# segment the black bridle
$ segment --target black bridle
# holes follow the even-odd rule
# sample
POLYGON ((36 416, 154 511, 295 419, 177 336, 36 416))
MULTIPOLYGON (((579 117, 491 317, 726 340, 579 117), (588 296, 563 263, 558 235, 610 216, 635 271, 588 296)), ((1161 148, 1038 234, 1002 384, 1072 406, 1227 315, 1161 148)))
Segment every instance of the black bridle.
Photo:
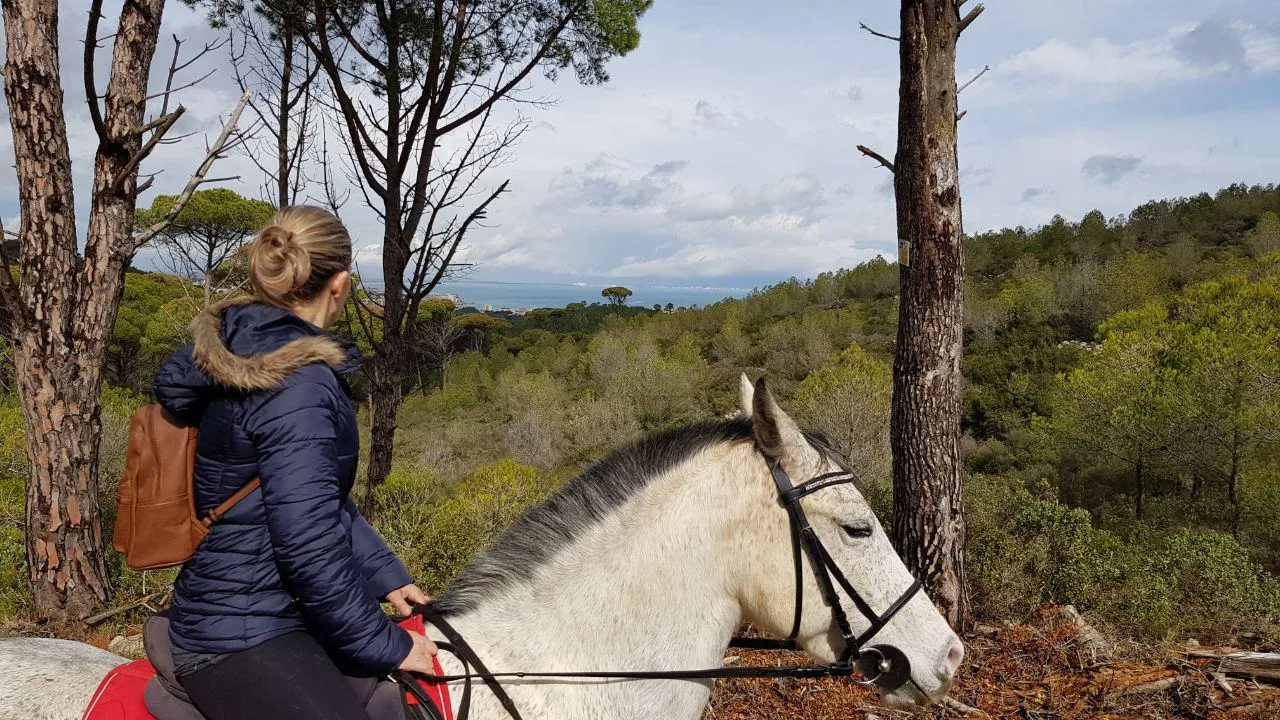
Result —
POLYGON ((769 467, 778 490, 779 503, 788 511, 795 572, 795 596, 793 625, 786 641, 755 638, 733 637, 731 647, 785 650, 797 650, 804 598, 802 554, 807 557, 819 586, 822 597, 844 639, 844 651, 832 667, 852 668, 855 655, 857 668, 865 678, 856 682, 892 690, 898 688, 910 678, 910 661, 900 649, 889 645, 867 645, 906 605, 923 586, 918 578, 897 598, 883 614, 877 614, 847 579, 818 537, 800 502, 802 498, 815 492, 838 485, 855 483, 856 477, 846 470, 820 475, 796 486, 777 461, 771 461, 769 467), (857 609, 871 624, 861 635, 855 636, 836 589, 836 583, 848 595, 857 609))
POLYGON ((420 704, 406 707, 406 716, 426 720, 442 720, 415 678, 431 684, 465 681, 456 720, 467 720, 473 679, 483 680, 513 720, 523 720, 513 701, 500 683, 501 678, 550 678, 620 680, 635 679, 699 680, 723 678, 809 678, 862 676, 856 683, 877 686, 888 692, 910 681, 910 663, 904 652, 890 644, 867 645, 923 587, 918 578, 881 614, 877 614, 846 578, 817 535, 799 500, 822 489, 856 482, 854 474, 845 470, 821 475, 795 486, 776 460, 768 464, 778 490, 778 501, 788 512, 795 572, 795 602, 792 629, 786 641, 736 636, 729 642, 731 647, 773 650, 798 650, 804 602, 803 557, 807 557, 819 585, 820 592, 846 645, 836 662, 819 665, 772 667, 723 667, 703 670, 558 672, 491 672, 455 629, 429 605, 415 605, 415 612, 443 633, 449 641, 436 644, 440 649, 453 654, 463 663, 463 675, 416 675, 400 672, 391 675, 420 704), (839 586, 871 625, 862 633, 855 636, 835 586, 839 586))

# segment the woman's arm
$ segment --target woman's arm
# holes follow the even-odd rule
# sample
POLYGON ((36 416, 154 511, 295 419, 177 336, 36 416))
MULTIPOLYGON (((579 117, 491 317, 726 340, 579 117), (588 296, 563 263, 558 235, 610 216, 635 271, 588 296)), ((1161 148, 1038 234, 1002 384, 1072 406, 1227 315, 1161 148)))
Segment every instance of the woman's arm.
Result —
POLYGON ((377 598, 384 598, 390 593, 413 583, 411 575, 396 555, 390 550, 377 532, 359 512, 352 501, 348 499, 343 508, 350 518, 353 554, 356 563, 377 598))
POLYGON ((398 666, 412 649, 412 639, 383 613, 356 565, 342 520, 343 506, 340 496, 336 426, 338 402, 330 370, 316 365, 298 372, 248 418, 249 432, 257 451, 267 523, 278 566, 301 605, 310 626, 337 651, 372 671, 387 672, 398 666))

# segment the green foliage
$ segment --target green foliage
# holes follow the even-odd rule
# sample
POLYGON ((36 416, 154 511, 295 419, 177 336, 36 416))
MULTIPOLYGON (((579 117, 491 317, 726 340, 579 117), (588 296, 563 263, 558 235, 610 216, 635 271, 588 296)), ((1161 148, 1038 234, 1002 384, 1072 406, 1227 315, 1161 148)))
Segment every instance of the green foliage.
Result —
MULTIPOLYGON (((255 233, 270 221, 276 210, 269 202, 246 198, 227 188, 214 188, 194 192, 180 213, 174 218, 165 233, 173 236, 188 235, 231 237, 243 237, 255 233)), ((147 227, 159 221, 172 211, 178 196, 160 195, 155 197, 150 207, 136 211, 138 227, 147 227)))
MULTIPOLYGON (((1124 635, 1223 637, 1236 629, 1269 630, 1276 619, 1271 599, 1280 595, 1280 450, 1274 441, 1280 322, 1278 249, 1267 254, 1280 200, 1277 188, 1235 186, 1219 193, 1147 204, 1127 217, 1108 219, 1096 211, 1075 222, 1059 217, 1043 227, 1009 229, 967 238, 964 453, 968 479, 969 568, 980 615, 1014 618, 1044 602, 1075 602, 1124 635), (1141 522, 1133 517, 1140 459, 1146 512, 1141 522), (1238 503, 1232 504, 1229 477, 1235 477, 1238 503)), ((825 431, 867 481, 861 489, 886 519, 891 500, 886 433, 890 390, 889 364, 896 333, 898 265, 879 258, 805 281, 793 279, 700 309, 650 309, 581 303, 502 318, 429 301, 417 318, 419 331, 446 330, 447 345, 416 346, 427 383, 401 407, 393 474, 380 491, 380 529, 427 586, 438 589, 522 509, 569 475, 644 432, 723 414, 733 409, 739 372, 768 376, 784 405, 804 423, 825 431)), ((107 369, 111 383, 145 392, 156 362, 182 341, 196 291, 179 281, 131 274, 113 348, 120 370, 107 369)), ((17 403, 0 401, 0 569, 0 614, 22 606, 20 537, 25 452, 17 403)), ((103 494, 108 526, 128 414, 142 396, 111 391, 104 396, 103 494)), ((120 571, 121 594, 132 597, 164 578, 120 571)), ((349 313, 343 331, 371 349, 349 313)))
POLYGON ((1036 495, 995 478, 974 476, 967 485, 970 514, 969 576, 982 606, 994 615, 1026 613, 1042 602, 1070 603, 1095 612, 1129 632, 1153 639, 1176 633, 1226 640, 1235 629, 1271 630, 1280 620, 1280 609, 1273 594, 1278 579, 1260 569, 1243 546, 1226 534, 1209 531, 1185 530, 1172 534, 1142 530, 1128 539, 1094 527, 1088 513, 1036 495))
POLYGON ((824 432, 863 480, 880 485, 888 485, 892 460, 888 436, 892 388, 891 368, 887 363, 871 357, 855 343, 828 364, 809 373, 796 389, 793 406, 796 419, 824 432))
POLYGON ((1185 413, 1185 396, 1181 391, 1179 369, 1167 361, 1160 338, 1148 330, 1162 325, 1166 318, 1164 310, 1156 306, 1140 312, 1122 313, 1101 328, 1105 339, 1099 348, 1087 354, 1080 367, 1064 376, 1052 399, 1052 417, 1040 423, 1045 439, 1066 453, 1098 457, 1121 464, 1132 477, 1131 495, 1134 499, 1136 516, 1141 519, 1149 472, 1179 435, 1179 420, 1185 413))
POLYGON ((1274 212, 1268 211, 1261 216, 1256 226, 1245 234, 1244 241, 1246 247, 1251 256, 1257 259, 1261 259, 1274 254, 1280 250, 1280 217, 1274 212))
POLYGON ((107 353, 105 375, 110 384, 131 389, 138 392, 149 392, 152 378, 162 361, 186 342, 186 327, 203 304, 193 296, 193 290, 180 279, 157 273, 128 273, 125 279, 125 291, 118 312, 115 328, 107 353))
MULTIPOLYGON (((241 248, 249 237, 269 223, 276 209, 268 202, 242 197, 230 189, 215 188, 194 192, 178 214, 157 237, 156 242, 162 249, 172 269, 188 277, 205 279, 207 286, 211 281, 210 276, 220 269, 236 272, 228 262, 241 248)), ((148 227, 160 221, 172 211, 179 196, 161 195, 154 198, 151 208, 137 209, 135 223, 140 228, 148 227)))
POLYGON ((26 566, 25 542, 21 528, 24 515, 26 454, 22 412, 16 397, 10 395, 0 398, 0 619, 17 616, 25 609, 28 598, 25 584, 26 566))
POLYGON ((606 287, 601 292, 601 296, 607 299, 613 307, 620 307, 626 305, 627 299, 632 296, 633 292, 626 287, 618 286, 606 287))
POLYGON ((550 490, 549 483, 533 468, 506 460, 477 470, 457 486, 452 493, 433 505, 427 505, 437 490, 427 473, 394 473, 378 493, 385 507, 398 508, 392 519, 380 524, 380 529, 428 593, 438 592, 479 552, 490 545, 496 537, 532 505, 546 497, 550 490))

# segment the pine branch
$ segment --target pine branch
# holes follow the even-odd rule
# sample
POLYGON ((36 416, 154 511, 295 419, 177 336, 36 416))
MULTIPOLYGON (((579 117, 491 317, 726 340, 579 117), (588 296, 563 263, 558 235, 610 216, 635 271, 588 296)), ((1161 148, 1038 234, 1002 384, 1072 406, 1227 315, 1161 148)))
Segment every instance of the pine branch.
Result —
POLYGON ((198 187, 207 182, 205 178, 214 163, 219 157, 232 136, 241 115, 253 94, 247 90, 233 110, 216 141, 211 145, 202 162, 190 179, 170 210, 163 218, 134 237, 135 248, 140 248, 149 242, 160 233, 179 215, 198 187))

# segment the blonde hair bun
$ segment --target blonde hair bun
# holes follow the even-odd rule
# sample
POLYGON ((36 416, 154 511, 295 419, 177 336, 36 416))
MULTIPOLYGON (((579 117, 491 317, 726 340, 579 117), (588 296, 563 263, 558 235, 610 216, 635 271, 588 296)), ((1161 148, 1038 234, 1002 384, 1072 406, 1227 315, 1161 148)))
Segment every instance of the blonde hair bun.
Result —
POLYGON ((249 249, 250 279, 258 299, 269 304, 285 307, 314 298, 334 275, 349 268, 352 260, 351 239, 345 227, 337 217, 326 209, 314 206, 290 206, 279 211, 268 226, 260 231, 249 249))
POLYGON ((253 282, 255 289, 263 299, 279 304, 307 282, 311 273, 311 264, 307 252, 295 241, 293 233, 277 225, 270 225, 260 232, 251 250, 250 262, 253 273, 253 282))

